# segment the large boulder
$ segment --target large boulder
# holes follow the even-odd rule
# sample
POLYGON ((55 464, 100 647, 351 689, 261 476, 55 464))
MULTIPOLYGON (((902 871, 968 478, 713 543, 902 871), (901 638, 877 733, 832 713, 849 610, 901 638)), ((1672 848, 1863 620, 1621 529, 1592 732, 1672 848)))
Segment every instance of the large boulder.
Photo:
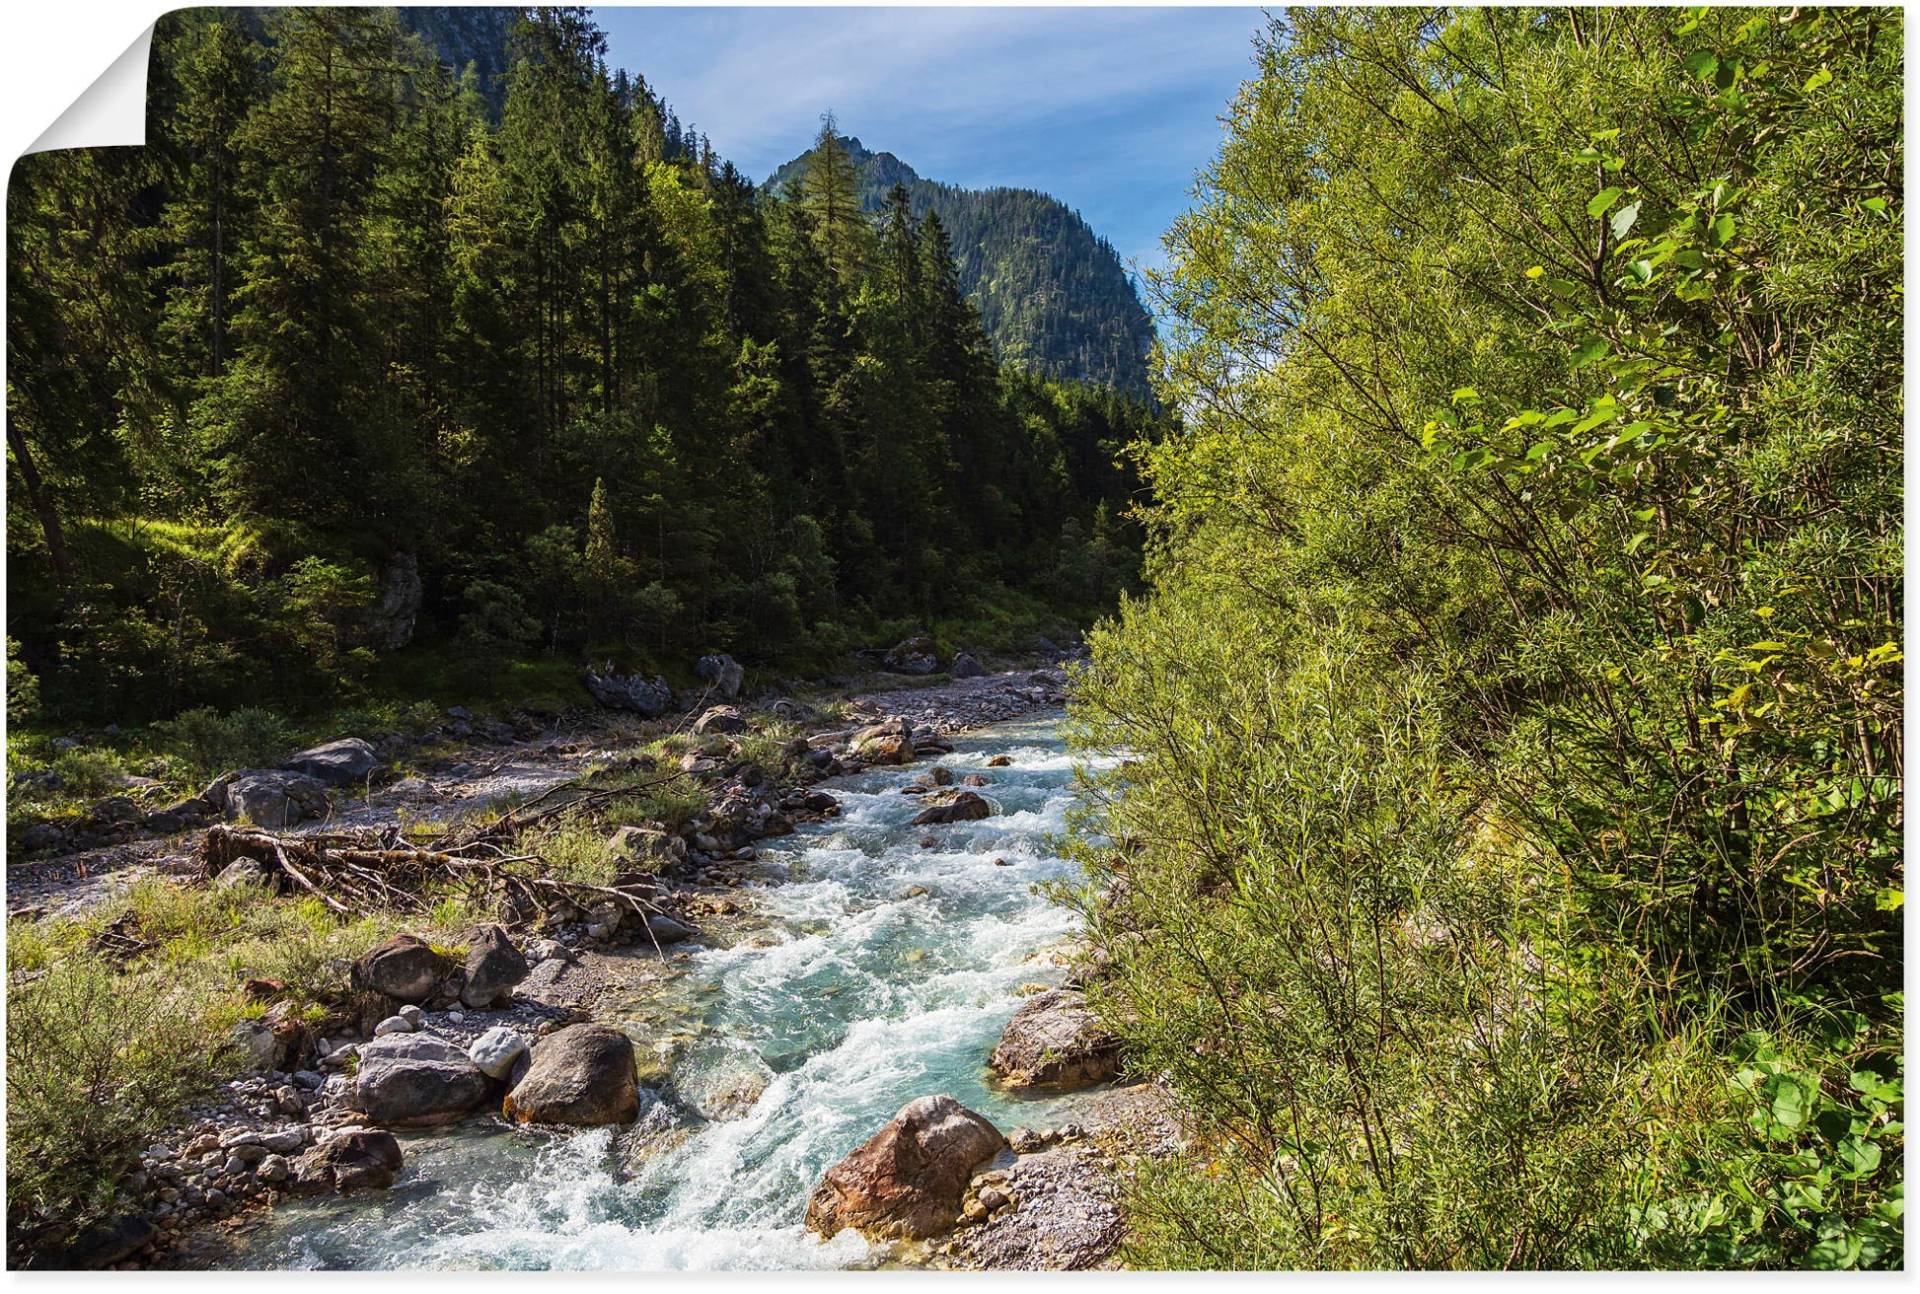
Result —
POLYGON ((982 797, 969 790, 962 790, 946 801, 929 807, 911 819, 911 825, 935 825, 982 819, 991 815, 992 805, 982 797))
POLYGON ((948 1095, 933 1095, 911 1101, 879 1132, 828 1171, 808 1201, 806 1226, 828 1239, 849 1226, 871 1239, 922 1239, 949 1229, 958 1218, 964 1192, 975 1170, 1007 1148, 1006 1139, 993 1124, 948 1095))
POLYGON ((710 683, 712 692, 724 697, 731 698, 738 696, 744 679, 744 668, 728 654, 714 654, 700 657, 696 665, 696 674, 710 683))
POLYGON ((960 651, 955 656, 949 668, 949 672, 954 679, 961 679, 985 676, 989 672, 970 652, 960 651))
POLYGON ((902 716, 894 716, 884 721, 860 730, 849 739, 849 753, 870 763, 889 764, 904 764, 912 761, 914 754, 912 724, 902 716))
POLYGON ((526 978, 530 968, 526 959, 509 937, 504 927, 496 923, 473 928, 465 937, 469 950, 463 966, 464 981, 460 994, 461 1001, 469 1008, 480 1009, 495 1005, 509 997, 512 989, 526 978))
POLYGON ((157 1232, 152 1222, 139 1212, 129 1212, 93 1223, 81 1231, 70 1244, 61 1267, 65 1269, 100 1269, 126 1260, 155 1238, 157 1232))
POLYGON ((637 1067, 632 1042, 623 1032, 600 1025, 577 1024, 556 1031, 534 1044, 530 1067, 504 1100, 503 1113, 513 1121, 589 1126, 633 1122, 639 1113, 637 1067))
POLYGON ((402 1163, 402 1154, 397 1140, 391 1133, 378 1129, 355 1129, 336 1136, 308 1150, 294 1166, 292 1187, 298 1194, 333 1189, 344 1193, 360 1189, 383 1189, 390 1187, 402 1163))
POLYGON ((694 732, 701 735, 742 733, 748 731, 749 724, 737 708, 723 705, 711 707, 701 715, 694 725, 694 732))
POLYGON ((899 642, 886 653, 883 659, 883 666, 887 671, 910 675, 928 675, 939 671, 939 662, 936 648, 931 638, 924 635, 918 635, 899 642))
POLYGON ((400 1002, 421 1003, 430 999, 446 976, 455 969, 451 960, 414 935, 400 934, 373 948, 354 962, 351 971, 351 985, 357 989, 382 993, 400 1002))
POLYGON ((283 768, 305 774, 331 787, 361 784, 380 766, 376 752, 368 742, 359 738, 345 738, 299 752, 288 759, 283 768))
POLYGON ((688 850, 683 837, 653 828, 629 825, 618 828, 608 839, 605 846, 607 854, 634 869, 643 872, 666 873, 689 862, 688 850))
POLYGON ((229 816, 264 828, 277 830, 292 826, 307 818, 321 816, 327 809, 326 786, 315 777, 289 770, 246 769, 227 775, 218 782, 220 798, 217 802, 229 816))
POLYGON ((1036 995, 1025 1002, 1010 1020, 989 1060, 990 1068, 1010 1086, 1019 1089, 1073 1090, 1113 1079, 1121 1072, 1120 1041, 1104 1030, 1093 1015, 1082 992, 1070 989, 1055 989, 1036 995))
POLYGON ((360 1044, 353 1096, 355 1106, 376 1123, 391 1126, 425 1126, 453 1121, 478 1108, 488 1096, 488 1078, 466 1052, 435 1036, 418 1033, 391 1033, 360 1044))
POLYGON ((598 703, 609 708, 630 711, 651 719, 665 713, 672 703, 672 692, 663 679, 657 676, 647 679, 637 675, 623 676, 611 672, 601 673, 589 668, 584 679, 585 687, 598 703))

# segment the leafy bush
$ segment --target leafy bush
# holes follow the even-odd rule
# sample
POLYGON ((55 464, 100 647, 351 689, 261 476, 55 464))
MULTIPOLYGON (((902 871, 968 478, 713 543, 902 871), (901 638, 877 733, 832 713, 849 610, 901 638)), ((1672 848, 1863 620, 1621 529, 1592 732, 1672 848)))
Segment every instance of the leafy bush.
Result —
POLYGON ((122 976, 83 956, 69 956, 30 981, 10 984, 6 1038, 8 1244, 15 1250, 51 1247, 112 1209, 145 1141, 188 1098, 207 1084, 211 1054, 203 1019, 205 1001, 171 976, 122 976))
POLYGON ((278 714, 259 708, 244 708, 225 714, 204 706, 152 725, 155 739, 160 748, 183 759, 197 776, 208 777, 233 768, 275 764, 297 745, 297 735, 291 724, 278 714))
POLYGON ((126 771, 117 755, 111 751, 86 747, 79 747, 58 753, 50 764, 51 769, 61 780, 63 790, 70 795, 85 798, 105 795, 121 786, 126 776, 126 771))

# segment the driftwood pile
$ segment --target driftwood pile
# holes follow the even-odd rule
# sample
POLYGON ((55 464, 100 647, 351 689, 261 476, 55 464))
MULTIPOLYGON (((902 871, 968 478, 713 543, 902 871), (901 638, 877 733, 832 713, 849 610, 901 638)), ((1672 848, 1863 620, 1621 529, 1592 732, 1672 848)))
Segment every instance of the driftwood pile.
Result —
POLYGON ((539 853, 514 853, 510 847, 530 829, 564 815, 589 811, 608 800, 671 781, 677 774, 648 784, 592 790, 565 783, 489 823, 457 827, 422 845, 407 841, 395 827, 326 833, 280 834, 253 827, 217 825, 207 830, 196 855, 202 876, 210 880, 241 859, 251 859, 282 889, 307 893, 343 916, 359 916, 380 909, 417 913, 429 911, 447 886, 483 893, 515 925, 565 904, 583 910, 605 903, 640 917, 670 915, 657 899, 663 891, 650 877, 621 877, 612 886, 565 880, 549 875, 539 853))

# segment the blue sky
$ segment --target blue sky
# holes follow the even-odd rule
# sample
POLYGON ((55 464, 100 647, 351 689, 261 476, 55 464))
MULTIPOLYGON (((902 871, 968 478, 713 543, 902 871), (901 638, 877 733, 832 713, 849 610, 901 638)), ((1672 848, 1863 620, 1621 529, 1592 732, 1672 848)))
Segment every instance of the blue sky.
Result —
POLYGON ((968 187, 1004 185, 1045 190, 1078 210, 1131 263, 1160 264, 1159 234, 1186 205, 1195 172, 1213 156, 1220 138, 1219 116, 1252 67, 1251 35, 1265 23, 1258 8, 677 8, 599 7, 594 15, 608 36, 610 62, 642 73, 685 122, 708 134, 716 150, 758 181, 809 145, 823 110, 834 109, 841 129, 875 151, 892 151, 925 177, 968 187))

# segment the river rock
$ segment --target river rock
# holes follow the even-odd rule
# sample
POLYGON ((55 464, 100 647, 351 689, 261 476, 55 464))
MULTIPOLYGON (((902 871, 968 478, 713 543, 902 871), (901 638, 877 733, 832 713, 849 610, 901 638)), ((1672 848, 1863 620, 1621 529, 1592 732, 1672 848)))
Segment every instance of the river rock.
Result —
POLYGON ((512 988, 525 979, 530 969, 526 958, 514 945, 503 926, 495 923, 473 928, 464 938, 470 948, 463 966, 465 980, 459 998, 468 1008, 483 1009, 510 998, 512 988))
POLYGON ((380 1129, 357 1129, 340 1134, 306 1152, 294 1167, 293 1186, 296 1191, 313 1192, 331 1189, 345 1193, 362 1189, 383 1189, 390 1187, 402 1163, 402 1155, 398 1142, 391 1133, 380 1129))
POLYGON ((992 807, 986 800, 971 791, 962 791, 945 802, 931 806, 912 818, 910 825, 925 825, 944 824, 982 819, 991 815, 992 807))
POLYGON ((420 1126, 451 1122, 478 1107, 487 1096, 487 1078, 462 1050, 437 1037, 415 1033, 383 1035, 360 1045, 358 1070, 353 1091, 355 1105, 374 1122, 385 1125, 420 1126))
POLYGON ((681 837, 649 827, 630 825, 620 827, 608 838, 605 848, 608 855, 621 860, 643 871, 666 872, 685 865, 689 861, 686 843, 681 837))
POLYGON ((638 1114, 637 1069, 632 1041, 622 1032, 600 1025, 576 1024, 556 1031, 533 1045, 529 1069, 504 1100, 503 1113, 512 1121, 590 1126, 633 1122, 638 1114))
POLYGON ((828 1239, 850 1226, 870 1239, 925 1238, 947 1230, 958 1218, 965 1189, 975 1170, 1007 1148, 1005 1137, 987 1120, 945 1094, 922 1097, 908 1103, 884 1128, 828 1171, 808 1201, 806 1226, 828 1239))
POLYGON ((672 705, 672 692, 662 677, 647 679, 640 676, 622 676, 609 672, 601 674, 589 668, 584 679, 585 687, 598 703, 609 708, 629 711, 651 718, 662 714, 672 705))
POLYGON ((480 1035, 469 1048, 468 1056, 475 1066, 491 1078, 506 1080, 519 1060, 528 1053, 529 1045, 525 1037, 516 1031, 502 1026, 495 1026, 480 1035))
POLYGON ((715 654, 700 657, 694 669, 697 676, 710 682, 713 692, 723 697, 732 698, 738 696, 744 679, 744 670, 736 660, 727 654, 715 654))
POLYGON ((382 993, 401 1002, 421 1003, 429 1000, 441 981, 455 968, 450 960, 413 934, 399 934, 370 950, 353 964, 351 974, 352 987, 382 993))
POLYGON ((411 1033, 416 1031, 416 1026, 404 1016, 394 1015, 383 1019, 376 1024, 373 1032, 376 1037, 382 1037, 397 1034, 411 1033))
POLYGON ((330 787, 362 784, 380 766, 375 750, 367 741, 357 738, 344 738, 296 753, 285 762, 283 768, 310 776, 330 787))
POLYGON ((99 1269, 126 1260, 155 1238, 156 1231, 151 1221, 137 1212, 131 1212, 97 1222, 82 1230, 66 1250, 64 1268, 99 1269))
POLYGON ((1072 1090, 1111 1080, 1121 1072, 1121 1043, 1102 1028, 1088 1006, 1084 993, 1070 989, 1054 989, 1028 999, 1009 1021, 989 1060, 989 1067, 1011 1087, 1018 1089, 1072 1090))
POLYGON ((914 758, 912 725, 904 717, 894 716, 889 719, 856 732, 849 741, 849 750, 855 756, 871 763, 886 764, 902 764, 910 762, 914 758))
POLYGON ((749 724, 738 709, 732 706, 721 705, 709 707, 694 724, 693 731, 699 735, 744 733, 749 730, 749 724))

